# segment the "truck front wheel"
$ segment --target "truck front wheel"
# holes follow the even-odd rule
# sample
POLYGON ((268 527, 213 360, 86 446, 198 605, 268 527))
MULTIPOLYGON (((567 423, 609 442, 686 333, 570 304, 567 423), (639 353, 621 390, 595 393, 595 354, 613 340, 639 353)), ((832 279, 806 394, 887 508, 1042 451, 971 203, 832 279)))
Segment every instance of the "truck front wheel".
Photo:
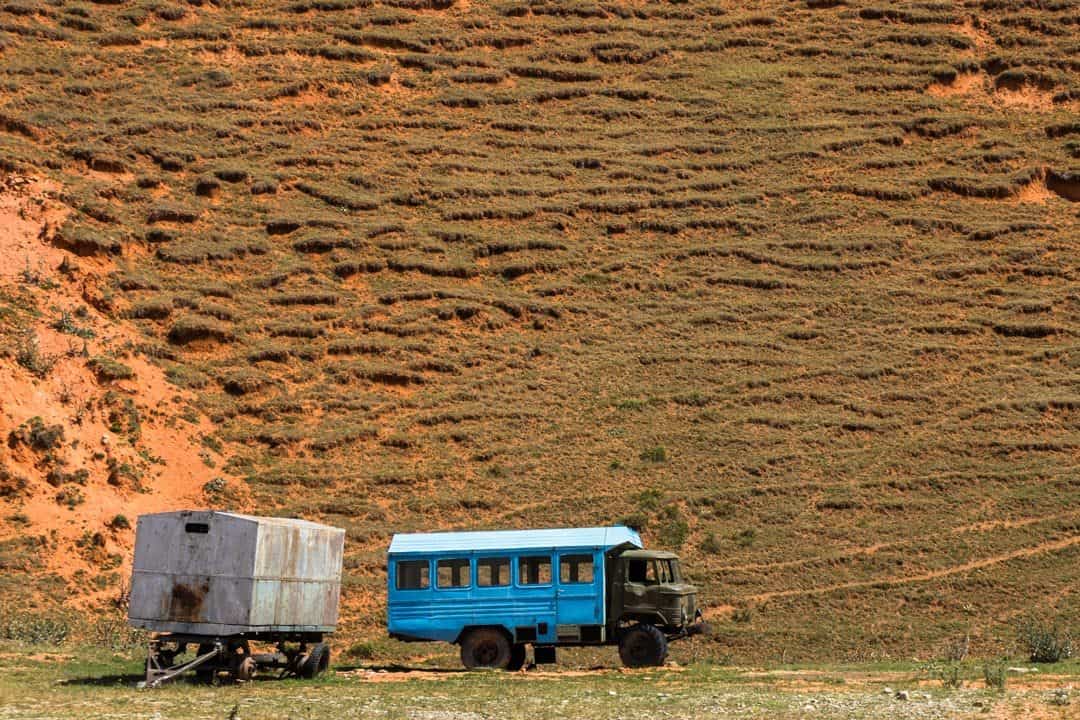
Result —
POLYGON ((469 669, 484 668, 506 669, 511 661, 512 649, 510 641, 504 632, 493 628, 478 628, 468 632, 461 642, 461 659, 464 666, 469 669))
POLYGON ((624 666, 633 667, 661 666, 667 657, 668 650, 666 637, 659 629, 652 625, 642 623, 629 628, 622 633, 619 642, 619 653, 624 666))

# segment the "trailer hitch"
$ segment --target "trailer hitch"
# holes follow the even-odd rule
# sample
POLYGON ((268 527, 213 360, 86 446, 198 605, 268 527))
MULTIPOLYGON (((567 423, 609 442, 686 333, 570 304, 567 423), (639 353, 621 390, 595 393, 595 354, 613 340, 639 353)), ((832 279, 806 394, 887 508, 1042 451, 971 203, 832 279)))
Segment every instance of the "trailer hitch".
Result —
POLYGON ((163 655, 171 660, 171 654, 161 653, 159 640, 151 640, 149 645, 146 674, 146 680, 137 684, 138 689, 154 688, 177 677, 186 672, 197 668, 223 654, 224 650, 222 642, 216 642, 208 652, 197 656, 190 661, 178 665, 162 666, 163 655))

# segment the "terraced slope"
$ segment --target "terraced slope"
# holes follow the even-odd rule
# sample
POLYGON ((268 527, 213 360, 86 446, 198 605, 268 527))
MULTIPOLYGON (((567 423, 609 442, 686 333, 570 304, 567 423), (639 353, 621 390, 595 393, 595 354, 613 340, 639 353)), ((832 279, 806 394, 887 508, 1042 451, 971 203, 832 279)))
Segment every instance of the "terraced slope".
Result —
POLYGON ((975 652, 996 652, 1013 637, 1009 623, 1029 610, 1077 618, 1080 538, 1080 222, 1080 33, 1077 1, 862 2, 659 2, 372 0, 69 3, 16 0, 1 7, 0 165, 60 182, 73 214, 52 241, 76 253, 112 255, 120 268, 104 305, 146 334, 144 347, 180 386, 195 390, 234 454, 228 472, 247 481, 255 509, 317 517, 349 528, 347 601, 354 629, 377 635, 383 548, 393 530, 634 522, 653 544, 680 547, 720 621, 715 651, 747 658, 924 654, 970 631, 975 652))

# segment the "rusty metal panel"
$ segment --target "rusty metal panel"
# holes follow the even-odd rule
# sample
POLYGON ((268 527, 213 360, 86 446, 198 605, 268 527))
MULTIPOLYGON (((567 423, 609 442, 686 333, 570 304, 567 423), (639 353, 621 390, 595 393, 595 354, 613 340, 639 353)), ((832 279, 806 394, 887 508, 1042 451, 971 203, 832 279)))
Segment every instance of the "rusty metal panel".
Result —
POLYGON ((337 623, 344 536, 343 530, 300 520, 255 517, 230 513, 185 511, 141 516, 138 520, 128 619, 132 625, 155 631, 212 634, 285 631, 332 631, 337 623))

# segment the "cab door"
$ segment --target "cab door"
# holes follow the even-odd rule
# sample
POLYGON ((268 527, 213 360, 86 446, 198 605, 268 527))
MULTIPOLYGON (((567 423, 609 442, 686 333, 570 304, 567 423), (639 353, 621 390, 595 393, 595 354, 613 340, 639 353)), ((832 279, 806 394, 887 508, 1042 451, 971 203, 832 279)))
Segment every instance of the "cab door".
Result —
POLYGON ((603 558, 597 550, 560 551, 557 558, 558 565, 556 598, 557 634, 563 642, 582 641, 581 626, 601 626, 604 622, 603 558))

